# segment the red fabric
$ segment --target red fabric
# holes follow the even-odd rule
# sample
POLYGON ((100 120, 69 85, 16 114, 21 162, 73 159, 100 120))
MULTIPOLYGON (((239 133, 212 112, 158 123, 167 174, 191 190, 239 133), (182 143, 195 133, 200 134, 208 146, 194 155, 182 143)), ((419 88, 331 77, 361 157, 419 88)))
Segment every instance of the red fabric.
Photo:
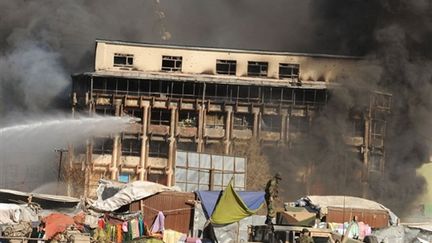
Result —
POLYGON ((47 239, 51 239, 57 234, 62 232, 66 230, 69 226, 74 224, 74 219, 70 216, 58 213, 53 213, 42 219, 42 222, 45 222, 45 238, 47 239))
POLYGON ((99 219, 98 222, 98 227, 102 229, 106 228, 105 227, 105 223, 104 219, 99 219))

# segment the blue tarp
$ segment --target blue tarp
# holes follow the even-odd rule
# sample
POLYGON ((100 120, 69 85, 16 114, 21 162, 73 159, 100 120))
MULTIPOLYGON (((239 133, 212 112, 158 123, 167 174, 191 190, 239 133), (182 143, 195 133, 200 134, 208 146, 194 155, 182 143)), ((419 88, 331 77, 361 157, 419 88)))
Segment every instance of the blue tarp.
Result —
MULTIPOLYGON (((205 213, 207 218, 210 218, 214 210, 216 205, 219 198, 222 193, 222 191, 196 191, 197 194, 200 199, 205 213)), ((264 202, 264 197, 265 193, 260 191, 258 192, 249 192, 239 191, 241 192, 237 192, 237 193, 250 210, 255 210, 259 208, 264 202)))

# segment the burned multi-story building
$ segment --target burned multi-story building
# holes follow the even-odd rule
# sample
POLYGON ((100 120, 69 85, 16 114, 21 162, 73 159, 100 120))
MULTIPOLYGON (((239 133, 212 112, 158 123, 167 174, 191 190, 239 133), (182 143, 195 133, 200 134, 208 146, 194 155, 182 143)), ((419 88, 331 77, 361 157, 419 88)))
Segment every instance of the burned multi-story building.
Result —
MULTIPOLYGON (((240 50, 132 43, 128 42, 97 40, 94 71, 73 75, 73 110, 75 114, 130 116, 141 119, 121 134, 116 134, 108 138, 94 138, 87 143, 85 156, 81 159, 86 172, 85 190, 93 188, 99 178, 104 177, 116 180, 125 177, 129 180, 148 180, 170 185, 175 185, 176 151, 190 151, 204 153, 214 146, 220 146, 222 154, 231 155, 238 145, 256 138, 263 146, 285 144, 288 148, 308 130, 314 118, 328 102, 330 88, 341 73, 347 73, 359 64, 359 58, 344 56, 299 54, 295 53, 240 50)), ((370 170, 383 171, 384 152, 385 116, 389 109, 391 96, 380 93, 371 93, 370 106, 360 112, 354 112, 351 117, 352 129, 347 132, 346 141, 361 156, 364 168, 363 175, 365 181, 370 170)))

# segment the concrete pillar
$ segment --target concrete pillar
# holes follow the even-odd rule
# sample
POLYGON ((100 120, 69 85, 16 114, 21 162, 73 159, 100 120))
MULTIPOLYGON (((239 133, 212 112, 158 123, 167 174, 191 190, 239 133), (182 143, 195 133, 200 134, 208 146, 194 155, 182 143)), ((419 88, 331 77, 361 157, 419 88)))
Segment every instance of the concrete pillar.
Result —
POLYGON ((229 154, 231 149, 231 140, 232 122, 232 107, 228 106, 225 107, 226 115, 225 128, 224 147, 224 152, 225 154, 229 154))
POLYGON ((369 156, 370 136, 370 127, 371 119, 369 114, 364 120, 364 141, 362 147, 363 160, 362 179, 362 197, 367 199, 368 195, 368 183, 369 171, 368 167, 369 161, 369 156))
MULTIPOLYGON (((68 144, 68 156, 68 164, 66 173, 72 173, 73 168, 74 154, 74 148, 72 144, 68 144)), ((69 174, 66 178, 67 196, 73 196, 72 193, 73 193, 72 189, 72 185, 73 181, 72 182, 71 174, 69 174)))
POLYGON ((254 117, 253 118, 253 136, 254 138, 258 138, 259 137, 259 133, 258 135, 260 121, 259 116, 260 112, 259 108, 254 107, 253 109, 252 107, 252 112, 254 117))
POLYGON ((281 113, 281 120, 280 137, 280 141, 281 143, 285 143, 286 141, 286 128, 287 118, 287 114, 285 113, 281 113))
POLYGON ((205 126, 205 121, 204 123, 205 115, 205 105, 203 104, 201 104, 198 111, 199 113, 198 118, 197 137, 198 135, 197 144, 197 152, 203 152, 203 138, 205 126))
MULTIPOLYGON (((113 139, 113 145, 112 158, 110 170, 111 172, 111 179, 113 180, 117 180, 118 176, 118 166, 119 150, 121 150, 120 139, 120 135, 118 134, 116 134, 113 139)), ((115 116, 120 116, 121 112, 121 100, 115 100, 115 116)))
POLYGON ((285 129, 285 143, 288 144, 290 143, 290 116, 288 115, 286 116, 285 129))
POLYGON ((92 143, 91 139, 87 139, 86 144, 86 158, 84 164, 82 165, 82 169, 84 172, 84 196, 86 196, 86 198, 89 194, 90 180, 91 173, 90 172, 90 166, 92 162, 93 143, 92 143))
POLYGON ((173 186, 173 177, 175 162, 175 145, 176 147, 175 140, 175 136, 177 128, 177 122, 176 117, 177 107, 171 107, 170 125, 169 144, 167 172, 167 186, 173 186))
POLYGON ((149 104, 147 101, 145 104, 144 102, 142 109, 143 113, 142 118, 142 133, 141 142, 140 161, 139 176, 139 180, 143 181, 147 179, 148 158, 148 138, 147 133, 148 125, 149 119, 148 121, 149 115, 148 117, 149 111, 149 104))

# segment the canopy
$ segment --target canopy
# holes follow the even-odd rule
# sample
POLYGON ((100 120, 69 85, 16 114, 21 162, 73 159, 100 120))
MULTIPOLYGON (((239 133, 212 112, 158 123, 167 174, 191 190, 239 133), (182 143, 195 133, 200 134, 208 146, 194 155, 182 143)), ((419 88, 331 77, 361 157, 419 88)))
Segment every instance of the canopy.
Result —
POLYGON ((210 220, 213 224, 221 225, 233 223, 238 221, 246 217, 253 215, 260 207, 264 201, 264 192, 248 192, 242 193, 243 197, 236 193, 232 185, 231 181, 225 190, 219 198, 220 192, 215 192, 201 191, 197 192, 199 196, 208 215, 211 215, 210 220))
POLYGON ((328 211, 328 207, 334 207, 349 208, 360 209, 379 210, 388 212, 390 219, 390 225, 397 225, 398 217, 391 210, 387 208, 383 205, 377 202, 369 200, 363 198, 348 196, 308 196, 302 198, 297 201, 297 204, 302 205, 307 205, 325 215, 328 211))
MULTIPOLYGON (((207 218, 210 218, 221 195, 223 191, 196 191, 197 194, 200 200, 207 218)), ((256 210, 260 208, 264 201, 264 192, 260 191, 256 192, 249 192, 239 191, 241 192, 236 192, 240 197, 249 209, 256 210)))
MULTIPOLYGON (((122 188, 119 188, 119 191, 112 196, 104 200, 102 197, 98 197, 98 200, 94 202, 91 206, 91 208, 100 211, 114 211, 125 205, 130 204, 131 202, 139 200, 150 196, 163 191, 178 191, 173 188, 168 187, 163 185, 152 182, 146 181, 136 181, 128 184, 124 184, 122 188)), ((98 189, 99 192, 103 192, 106 188, 106 184, 102 183, 98 189)))

